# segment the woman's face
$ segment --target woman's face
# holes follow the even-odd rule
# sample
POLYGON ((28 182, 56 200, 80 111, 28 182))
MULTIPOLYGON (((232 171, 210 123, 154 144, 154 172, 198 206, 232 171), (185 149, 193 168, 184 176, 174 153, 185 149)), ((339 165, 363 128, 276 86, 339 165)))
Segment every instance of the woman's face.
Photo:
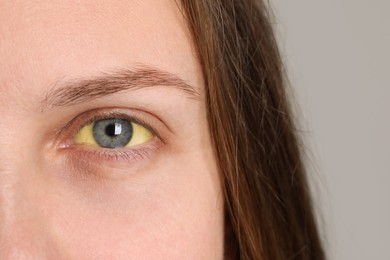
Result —
POLYGON ((55 0, 28 1, 2 0, 0 5, 0 255, 1 259, 221 259, 223 251, 223 198, 206 119, 203 79, 183 14, 174 0, 59 1, 55 0))

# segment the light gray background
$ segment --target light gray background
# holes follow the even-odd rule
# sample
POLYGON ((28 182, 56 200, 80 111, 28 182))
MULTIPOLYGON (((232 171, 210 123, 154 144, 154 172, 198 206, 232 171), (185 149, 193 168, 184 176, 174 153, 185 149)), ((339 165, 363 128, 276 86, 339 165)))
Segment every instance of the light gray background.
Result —
POLYGON ((271 0, 275 15, 280 45, 292 88, 298 100, 304 138, 306 138, 308 149, 309 172, 315 182, 316 204, 321 208, 324 218, 321 226, 326 235, 325 247, 330 259, 357 260, 361 259, 390 260, 390 95, 390 0, 330 0, 324 1, 302 0, 271 0))

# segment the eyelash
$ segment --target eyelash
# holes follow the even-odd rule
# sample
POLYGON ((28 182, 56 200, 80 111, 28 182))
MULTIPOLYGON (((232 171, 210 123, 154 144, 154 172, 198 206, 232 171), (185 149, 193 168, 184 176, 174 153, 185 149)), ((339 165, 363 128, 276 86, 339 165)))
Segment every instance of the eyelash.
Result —
MULTIPOLYGON (((111 110, 105 109, 101 111, 98 109, 85 112, 75 117, 64 127, 59 132, 60 136, 65 135, 64 140, 59 147, 63 150, 69 151, 76 155, 76 158, 80 158, 88 160, 111 162, 115 163, 121 161, 129 163, 136 161, 148 159, 155 152, 156 152, 165 141, 156 129, 147 122, 139 117, 123 112, 117 112, 112 110, 121 110, 116 108, 111 110), (140 145, 140 147, 130 148, 118 148, 114 149, 102 148, 92 148, 81 145, 74 144, 74 137, 81 129, 87 125, 99 120, 109 119, 110 118, 117 118, 127 120, 140 125, 152 133, 154 137, 146 144, 140 145)), ((137 113, 145 113, 143 112, 137 111, 137 113)))

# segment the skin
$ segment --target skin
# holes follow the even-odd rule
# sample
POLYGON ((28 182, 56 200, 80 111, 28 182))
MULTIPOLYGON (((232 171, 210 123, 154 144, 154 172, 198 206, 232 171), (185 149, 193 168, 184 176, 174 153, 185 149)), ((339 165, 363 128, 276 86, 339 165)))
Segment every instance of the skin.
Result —
MULTIPOLYGON (((206 117, 203 78, 186 23, 178 5, 172 0, 59 1, 55 0, 0 0, 0 244, 0 259, 223 259, 223 202, 218 171, 213 153, 206 117), (120 70, 132 69, 140 64, 163 70, 176 75, 192 86, 199 94, 199 98, 190 98, 186 93, 172 86, 158 86, 123 91, 75 104, 42 108, 42 102, 47 94, 65 81, 90 78, 120 70), (119 160, 104 157, 100 147, 73 143, 77 130, 86 118, 85 113, 93 115, 112 110, 138 117, 152 126, 165 141, 156 136, 135 148, 144 150, 141 155, 119 160), (71 128, 64 127, 72 121, 71 128)), ((131 151, 135 147, 129 147, 122 150, 131 151)), ((122 148, 112 151, 119 153, 122 148)))

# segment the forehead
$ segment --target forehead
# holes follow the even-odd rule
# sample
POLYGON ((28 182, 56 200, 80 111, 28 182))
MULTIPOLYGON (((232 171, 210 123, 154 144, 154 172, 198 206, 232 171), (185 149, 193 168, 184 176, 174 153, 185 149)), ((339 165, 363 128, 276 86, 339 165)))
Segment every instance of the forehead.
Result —
POLYGON ((195 84, 199 83, 200 79, 194 71, 199 71, 184 18, 175 0, 149 0, 71 1, 44 0, 36 1, 0 0, 0 100, 13 93, 29 93, 28 97, 41 94, 47 85, 61 79, 89 75, 122 67, 127 67, 139 63, 148 64, 180 75, 186 80, 195 84))

